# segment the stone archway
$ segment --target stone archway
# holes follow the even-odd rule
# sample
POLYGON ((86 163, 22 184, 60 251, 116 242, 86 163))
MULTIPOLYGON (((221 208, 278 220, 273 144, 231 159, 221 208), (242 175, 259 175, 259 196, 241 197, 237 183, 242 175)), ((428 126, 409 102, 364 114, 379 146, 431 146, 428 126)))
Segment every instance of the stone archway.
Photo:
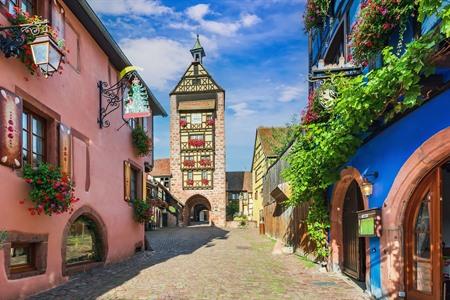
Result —
POLYGON ((186 202, 183 210, 183 214, 184 226, 188 226, 194 223, 210 223, 210 217, 211 205, 208 199, 201 195, 194 195, 189 198, 186 202))
POLYGON ((108 253, 107 230, 105 224, 99 214, 90 207, 88 206, 83 206, 74 213, 72 215, 65 227, 63 233, 61 252, 62 262, 62 273, 64 276, 89 269, 105 262, 108 253), (68 246, 68 240, 74 230, 78 230, 78 228, 73 228, 80 224, 80 220, 89 224, 90 235, 92 233, 93 246, 95 249, 96 258, 90 261, 68 264, 67 261, 67 252, 70 246, 68 246))
MULTIPOLYGON (((359 171, 355 168, 351 167, 346 167, 340 174, 341 178, 335 185, 333 191, 331 202, 330 220, 331 224, 330 229, 330 244, 331 254, 329 260, 330 265, 332 270, 339 272, 343 271, 344 253, 343 220, 344 204, 346 194, 352 182, 356 182, 360 188, 362 186, 363 179, 359 171)), ((369 240, 367 237, 364 244, 365 246, 365 280, 367 285, 370 274, 370 269, 369 240)), ((364 209, 369 209, 367 196, 362 195, 364 209)))
POLYGON ((380 240, 380 251, 384 257, 381 261, 381 275, 383 294, 389 296, 394 297, 400 291, 405 291, 404 263, 404 237, 403 226, 405 218, 405 212, 411 197, 424 177, 431 171, 449 157, 450 153, 450 126, 435 134, 418 147, 403 165, 397 174, 387 197, 382 208, 382 217, 383 231, 380 240))

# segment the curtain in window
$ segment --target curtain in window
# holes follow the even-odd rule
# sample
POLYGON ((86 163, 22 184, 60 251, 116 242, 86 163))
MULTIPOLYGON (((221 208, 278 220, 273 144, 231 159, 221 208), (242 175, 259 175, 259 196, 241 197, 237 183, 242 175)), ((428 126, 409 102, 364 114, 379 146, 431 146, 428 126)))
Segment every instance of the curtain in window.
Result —
POLYGON ((22 164, 21 156, 22 154, 22 141, 21 137, 22 133, 22 119, 23 105, 22 100, 20 97, 5 89, 0 86, 0 128, 1 126, 0 135, 0 164, 13 168, 20 168, 22 164))

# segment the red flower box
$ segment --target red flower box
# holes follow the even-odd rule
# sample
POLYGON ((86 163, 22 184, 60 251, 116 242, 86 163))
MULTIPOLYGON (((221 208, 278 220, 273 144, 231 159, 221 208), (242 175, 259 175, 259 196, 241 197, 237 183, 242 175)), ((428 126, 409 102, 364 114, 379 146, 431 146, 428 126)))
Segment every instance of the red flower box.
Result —
POLYGON ((209 185, 209 180, 207 179, 202 179, 201 181, 203 185, 209 185))
POLYGON ((194 167, 195 165, 195 161, 193 160, 184 160, 183 162, 183 166, 188 167, 194 167))
POLYGON ((212 126, 215 125, 215 120, 212 118, 211 118, 207 120, 207 124, 208 126, 212 126))
POLYGON ((192 186, 194 185, 194 180, 192 179, 188 179, 186 182, 187 185, 192 186))
POLYGON ((201 159, 199 162, 200 165, 204 167, 209 166, 211 166, 212 163, 210 159, 201 159))
POLYGON ((205 141, 200 139, 190 139, 188 143, 189 143, 190 146, 195 147, 203 147, 205 145, 205 141))
POLYGON ((179 121, 180 126, 182 127, 186 127, 188 123, 187 121, 182 119, 182 120, 179 121))

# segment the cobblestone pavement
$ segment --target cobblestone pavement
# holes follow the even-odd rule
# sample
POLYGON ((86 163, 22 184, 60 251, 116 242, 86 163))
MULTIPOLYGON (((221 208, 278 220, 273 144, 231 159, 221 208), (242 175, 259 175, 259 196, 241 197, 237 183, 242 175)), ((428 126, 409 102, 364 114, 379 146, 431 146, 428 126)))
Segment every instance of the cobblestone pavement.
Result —
POLYGON ((320 272, 316 265, 295 255, 281 255, 275 256, 271 254, 274 242, 266 237, 259 236, 255 230, 245 229, 224 230, 212 227, 190 227, 147 232, 154 252, 139 253, 127 261, 73 276, 68 283, 34 297, 34 299, 245 299, 367 299, 360 289, 349 280, 337 275, 320 272))

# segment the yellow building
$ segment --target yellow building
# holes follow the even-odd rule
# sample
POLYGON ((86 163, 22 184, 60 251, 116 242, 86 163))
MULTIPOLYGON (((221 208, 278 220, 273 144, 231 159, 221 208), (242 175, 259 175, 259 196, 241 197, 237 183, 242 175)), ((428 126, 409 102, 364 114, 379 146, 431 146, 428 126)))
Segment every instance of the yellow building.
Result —
POLYGON ((249 208, 252 219, 259 223, 263 208, 262 204, 263 200, 263 196, 262 192, 263 186, 263 179, 270 165, 276 160, 277 156, 276 150, 280 143, 279 139, 275 136, 285 133, 287 129, 283 128, 272 128, 259 127, 256 131, 251 173, 252 173, 252 187, 253 201, 249 208))

